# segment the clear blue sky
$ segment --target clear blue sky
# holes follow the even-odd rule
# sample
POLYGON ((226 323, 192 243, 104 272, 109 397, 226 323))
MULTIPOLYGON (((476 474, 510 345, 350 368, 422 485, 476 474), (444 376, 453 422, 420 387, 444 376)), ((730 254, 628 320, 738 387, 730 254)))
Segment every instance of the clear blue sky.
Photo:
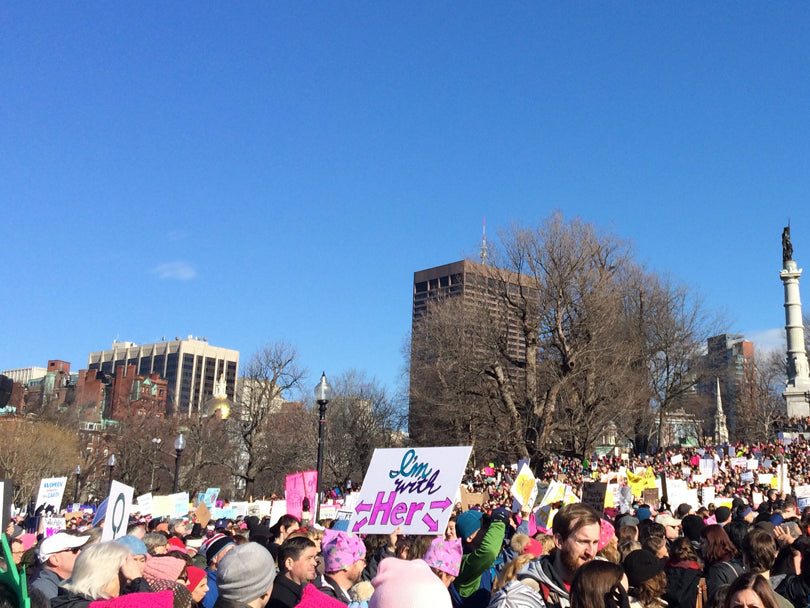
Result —
MULTIPOLYGON (((333 375, 354 367, 394 389, 403 364, 401 349, 409 331, 413 271, 475 255, 485 216, 490 237, 513 220, 534 225, 556 208, 610 228, 634 242, 640 260, 701 290, 709 307, 725 309, 730 329, 751 334, 783 327, 780 233, 789 216, 797 262, 810 269, 810 3, 266 2, 208 3, 158 2, 6 3, 1 7, 0 182, 2 258, 0 369, 46 364, 49 358, 63 358, 82 369, 90 351, 109 348, 114 338, 142 343, 194 333, 247 356, 265 342, 284 339, 297 346, 313 387, 321 370, 333 375)), ((810 302, 810 270, 802 283, 806 302, 810 302)))

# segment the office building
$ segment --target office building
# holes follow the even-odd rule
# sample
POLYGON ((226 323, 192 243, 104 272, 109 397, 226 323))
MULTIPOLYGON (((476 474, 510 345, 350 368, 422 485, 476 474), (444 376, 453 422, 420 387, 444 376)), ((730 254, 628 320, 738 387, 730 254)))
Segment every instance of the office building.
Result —
POLYGON ((156 374, 166 381, 166 410, 168 414, 199 415, 206 401, 213 395, 215 382, 224 375, 227 399, 234 400, 239 357, 239 351, 209 345, 206 338, 191 337, 142 345, 138 345, 131 342, 114 342, 110 350, 89 353, 88 369, 114 375, 117 367, 134 365, 138 376, 156 374))

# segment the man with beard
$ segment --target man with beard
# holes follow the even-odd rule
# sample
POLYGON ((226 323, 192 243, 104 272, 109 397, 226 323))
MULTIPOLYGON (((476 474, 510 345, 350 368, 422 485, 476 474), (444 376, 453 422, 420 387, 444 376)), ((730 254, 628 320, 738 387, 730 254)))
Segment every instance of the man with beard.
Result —
POLYGON ((597 554, 601 528, 599 515, 592 508, 580 503, 573 503, 562 507, 554 517, 552 529, 555 548, 550 553, 528 563, 518 574, 518 579, 538 588, 548 608, 568 608, 570 604, 569 594, 572 582, 577 569, 594 558, 597 554))

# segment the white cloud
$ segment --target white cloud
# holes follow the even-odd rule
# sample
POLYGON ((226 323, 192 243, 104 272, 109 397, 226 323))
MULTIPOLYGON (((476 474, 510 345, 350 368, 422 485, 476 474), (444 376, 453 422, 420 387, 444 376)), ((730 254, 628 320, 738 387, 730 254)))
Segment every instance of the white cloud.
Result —
POLYGON ((193 279, 196 275, 195 268, 189 263, 182 261, 176 261, 158 265, 153 271, 160 279, 179 280, 183 281, 193 279))
POLYGON ((745 338, 755 344, 756 350, 761 351, 784 351, 786 348, 786 340, 784 327, 779 328, 753 331, 745 332, 745 338))

